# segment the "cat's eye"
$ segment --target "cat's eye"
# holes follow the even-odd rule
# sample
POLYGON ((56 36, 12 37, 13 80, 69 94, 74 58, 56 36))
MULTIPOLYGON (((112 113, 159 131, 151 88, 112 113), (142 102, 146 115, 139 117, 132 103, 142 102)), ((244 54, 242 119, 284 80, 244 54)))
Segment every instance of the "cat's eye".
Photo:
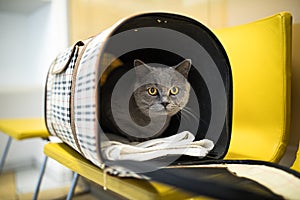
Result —
POLYGON ((178 94, 179 90, 179 88, 177 87, 172 87, 170 90, 170 94, 173 95, 174 95, 178 94))
POLYGON ((157 95, 157 91, 158 92, 156 88, 155 87, 152 87, 148 88, 148 93, 152 96, 153 96, 157 95))

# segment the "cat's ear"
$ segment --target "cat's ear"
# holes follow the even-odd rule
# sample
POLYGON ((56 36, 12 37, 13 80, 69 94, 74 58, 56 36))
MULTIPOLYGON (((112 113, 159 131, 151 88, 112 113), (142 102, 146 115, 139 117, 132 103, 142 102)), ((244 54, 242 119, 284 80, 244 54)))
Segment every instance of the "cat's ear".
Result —
POLYGON ((135 71, 137 75, 144 76, 150 72, 151 72, 151 68, 150 66, 146 64, 142 61, 138 59, 135 59, 134 61, 134 65, 135 71))
POLYGON ((135 59, 134 62, 134 67, 136 67, 142 65, 146 65, 144 62, 138 59, 135 59))
POLYGON ((188 76, 191 66, 191 59, 186 59, 180 63, 176 66, 174 67, 176 71, 177 71, 182 74, 185 78, 188 78, 188 76))

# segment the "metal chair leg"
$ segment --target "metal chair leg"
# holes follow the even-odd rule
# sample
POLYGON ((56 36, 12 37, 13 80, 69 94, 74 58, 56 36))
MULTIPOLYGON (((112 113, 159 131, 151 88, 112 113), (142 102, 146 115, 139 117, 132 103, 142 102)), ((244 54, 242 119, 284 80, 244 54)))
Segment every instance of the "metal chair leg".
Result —
POLYGON ((0 174, 1 174, 6 158, 7 155, 9 150, 12 139, 13 138, 9 136, 7 140, 5 148, 1 158, 0 165, 0 174))
POLYGON ((72 182, 71 187, 67 196, 66 200, 71 200, 74 194, 75 189, 78 181, 78 179, 80 175, 78 173, 74 173, 72 182))
POLYGON ((49 157, 45 156, 44 159, 42 166, 40 170, 40 172, 37 184, 32 200, 36 200, 37 199, 41 184, 45 171, 46 166, 48 158, 49 157))

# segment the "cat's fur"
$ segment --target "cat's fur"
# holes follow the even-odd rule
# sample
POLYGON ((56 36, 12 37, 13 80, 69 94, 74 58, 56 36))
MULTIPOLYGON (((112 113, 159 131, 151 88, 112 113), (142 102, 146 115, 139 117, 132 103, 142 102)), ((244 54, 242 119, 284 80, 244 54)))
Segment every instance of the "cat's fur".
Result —
MULTIPOLYGON (((129 108, 130 118, 126 118, 124 117, 121 119, 123 124, 128 124, 129 127, 132 122, 141 127, 147 127, 153 119, 152 123, 156 121, 159 125, 153 125, 154 129, 160 126, 158 131, 156 130, 151 136, 143 135, 143 129, 137 131, 142 135, 137 136, 137 135, 134 136, 120 129, 117 130, 117 132, 128 138, 131 141, 142 141, 160 136, 167 128, 172 117, 185 107, 189 99, 190 85, 187 79, 191 64, 191 60, 187 59, 173 67, 165 66, 154 67, 147 64, 140 60, 134 60, 134 68, 136 76, 135 88, 137 88, 133 93, 130 99, 129 108), (164 120, 163 125, 157 122, 164 120)), ((105 119, 111 121, 111 125, 116 125, 114 118, 111 114, 105 119)), ((133 130, 135 127, 131 127, 127 130, 133 130)), ((147 131, 152 131, 150 126, 147 131)))

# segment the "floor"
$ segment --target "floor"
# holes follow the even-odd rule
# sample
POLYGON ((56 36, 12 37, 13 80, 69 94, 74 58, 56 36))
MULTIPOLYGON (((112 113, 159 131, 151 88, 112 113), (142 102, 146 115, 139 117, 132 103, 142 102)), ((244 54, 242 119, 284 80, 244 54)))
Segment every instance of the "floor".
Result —
MULTIPOLYGON (((32 168, 28 169, 22 169, 15 171, 4 171, 0 176, 0 200, 28 200, 32 199, 36 183, 37 178, 39 173, 39 169, 32 168)), ((42 200, 51 199, 58 200, 65 199, 69 189, 71 183, 58 183, 52 179, 51 180, 51 175, 45 173, 38 198, 42 200), (44 185, 43 183, 48 183, 44 185)), ((87 187, 82 187, 78 186, 80 187, 76 187, 75 194, 73 200, 93 200, 100 199, 88 190, 87 191, 87 187)))

